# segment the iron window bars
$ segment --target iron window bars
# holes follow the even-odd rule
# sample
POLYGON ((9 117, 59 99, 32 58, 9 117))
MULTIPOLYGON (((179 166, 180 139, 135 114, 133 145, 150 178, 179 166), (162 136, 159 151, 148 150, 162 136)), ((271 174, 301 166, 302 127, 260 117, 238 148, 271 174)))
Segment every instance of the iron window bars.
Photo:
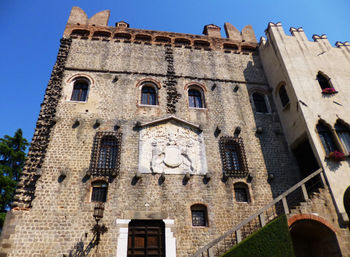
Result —
POLYGON ((225 136, 220 138, 219 144, 220 148, 220 152, 222 160, 224 174, 229 177, 243 178, 248 175, 248 169, 244 147, 242 138, 238 137, 233 137, 225 136))
POLYGON ((102 176, 106 176, 115 177, 118 175, 120 167, 120 154, 121 148, 122 134, 114 132, 97 132, 94 139, 92 154, 91 158, 90 171, 91 175, 97 177, 102 176))

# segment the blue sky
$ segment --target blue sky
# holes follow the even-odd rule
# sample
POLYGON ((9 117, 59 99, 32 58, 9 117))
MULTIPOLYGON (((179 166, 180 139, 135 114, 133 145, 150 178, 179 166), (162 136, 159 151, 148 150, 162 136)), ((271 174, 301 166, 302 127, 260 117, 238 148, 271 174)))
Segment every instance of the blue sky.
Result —
POLYGON ((68 0, 52 1, 35 0, 25 1, 13 0, 9 1, 0 0, 0 23, 1 27, 0 46, 1 51, 0 64, 0 86, 1 90, 0 99, 0 137, 6 134, 13 135, 17 128, 22 128, 25 138, 31 140, 44 94, 56 57, 61 37, 72 6, 80 6, 90 17, 95 13, 107 9, 111 10, 109 25, 114 26, 115 22, 123 20, 129 23, 131 28, 136 28, 197 34, 201 34, 204 25, 213 23, 222 27, 222 33, 224 22, 229 22, 241 30, 247 23, 252 25, 258 39, 263 35, 268 23, 281 21, 287 34, 290 27, 303 27, 310 41, 313 34, 326 34, 333 46, 336 41, 350 41, 350 0, 344 0, 333 1, 327 0, 299 0, 289 1, 255 0, 245 1, 223 0, 130 0, 126 1, 116 0, 68 0))

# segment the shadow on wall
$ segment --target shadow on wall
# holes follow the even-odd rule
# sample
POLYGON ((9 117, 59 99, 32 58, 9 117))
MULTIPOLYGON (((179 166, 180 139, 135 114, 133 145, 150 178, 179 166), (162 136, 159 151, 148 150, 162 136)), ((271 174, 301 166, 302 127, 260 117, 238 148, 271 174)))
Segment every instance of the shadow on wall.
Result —
MULTIPOLYGON (((259 139, 264 159, 268 174, 268 181, 271 187, 273 198, 275 198, 282 193, 301 180, 302 178, 295 160, 291 152, 289 151, 277 113, 275 103, 274 105, 267 81, 265 85, 255 84, 251 83, 247 84, 250 93, 256 91, 265 95, 265 103, 268 107, 266 113, 260 113, 256 111, 252 103, 252 108, 254 115, 256 127, 256 135, 259 139)), ((256 76, 255 73, 260 72, 259 69, 263 70, 257 66, 251 61, 249 61, 243 73, 246 81, 251 82, 255 81, 256 76)), ((259 56, 254 56, 253 60, 259 56)))

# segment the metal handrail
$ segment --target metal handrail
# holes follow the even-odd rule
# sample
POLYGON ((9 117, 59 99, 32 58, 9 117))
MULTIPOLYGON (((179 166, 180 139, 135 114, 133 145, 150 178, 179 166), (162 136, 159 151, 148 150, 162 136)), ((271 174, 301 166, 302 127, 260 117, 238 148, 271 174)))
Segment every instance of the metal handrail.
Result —
MULTIPOLYGON (((305 185, 305 183, 312 179, 314 177, 320 174, 323 185, 325 185, 325 181, 324 177, 322 173, 322 169, 318 169, 318 170, 314 172, 296 184, 280 195, 268 204, 246 219, 219 237, 213 240, 205 246, 201 248, 196 252, 192 255, 189 256, 192 257, 197 257, 201 254, 207 251, 223 239, 239 230, 245 225, 251 221, 256 218, 270 208, 275 205, 280 201, 286 198, 286 197, 297 189, 305 185)), ((308 199, 307 194, 307 192, 305 196, 305 190, 303 189, 304 198, 308 199)), ((288 208, 287 206, 287 210, 285 209, 288 213, 288 208)))

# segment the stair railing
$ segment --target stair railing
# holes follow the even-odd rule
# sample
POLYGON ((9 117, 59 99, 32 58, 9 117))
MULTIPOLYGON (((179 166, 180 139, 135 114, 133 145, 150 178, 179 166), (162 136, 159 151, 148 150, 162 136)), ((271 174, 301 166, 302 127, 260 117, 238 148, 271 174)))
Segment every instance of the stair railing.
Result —
POLYGON ((306 183, 318 175, 320 175, 322 186, 326 185, 325 179, 321 168, 317 170, 296 184, 280 195, 268 204, 252 215, 225 233, 221 236, 213 240, 209 243, 190 256, 191 257, 214 257, 219 256, 224 253, 230 249, 236 244, 242 241, 246 237, 254 231, 266 225, 270 221, 276 217, 281 212, 286 214, 290 214, 290 209, 288 203, 287 197, 289 196, 298 189, 301 189, 302 197, 305 201, 309 199, 306 183), (282 203, 282 206, 279 204, 282 203), (279 212, 278 210, 282 210, 279 212))

